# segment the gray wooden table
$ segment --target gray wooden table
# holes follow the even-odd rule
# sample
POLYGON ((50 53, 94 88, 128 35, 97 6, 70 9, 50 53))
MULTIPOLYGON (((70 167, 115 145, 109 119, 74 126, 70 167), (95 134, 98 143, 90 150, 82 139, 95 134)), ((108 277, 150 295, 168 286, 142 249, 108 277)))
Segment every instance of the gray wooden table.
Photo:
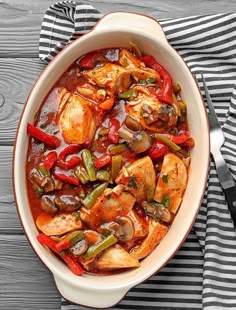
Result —
MULTIPOLYGON (((16 212, 12 188, 12 178, 11 165, 14 140, 18 120, 28 93, 44 65, 38 58, 38 41, 40 28, 44 13, 48 6, 55 2, 51 0, 1 0, 0 5, 0 309, 8 310, 19 309, 29 310, 38 309, 60 309, 60 296, 55 287, 51 274, 36 256, 27 241, 22 229, 16 212)), ((145 13, 158 19, 170 17, 179 17, 202 14, 228 12, 236 12, 236 0, 217 0, 213 1, 207 0, 123 0, 107 0, 95 1, 85 0, 85 2, 90 3, 102 12, 106 13, 118 10, 145 13)))

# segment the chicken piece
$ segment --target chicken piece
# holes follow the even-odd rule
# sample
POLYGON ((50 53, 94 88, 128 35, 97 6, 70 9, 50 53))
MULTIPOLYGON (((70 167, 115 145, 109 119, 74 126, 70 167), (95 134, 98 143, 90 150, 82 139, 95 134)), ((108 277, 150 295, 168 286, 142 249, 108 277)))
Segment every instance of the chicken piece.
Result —
POLYGON ((59 123, 61 132, 64 139, 66 143, 71 144, 75 143, 78 144, 82 144, 87 141, 91 141, 95 133, 96 129, 95 114, 94 114, 89 101, 86 100, 82 97, 78 95, 71 95, 68 99, 66 104, 59 118, 59 123))
POLYGON ((158 222, 157 222, 151 218, 149 218, 149 230, 148 235, 141 244, 141 245, 133 249, 130 253, 130 255, 131 255, 139 260, 149 255, 156 247, 164 237, 168 231, 168 227, 158 222))
POLYGON ((40 231, 49 236, 53 235, 58 236, 62 235, 71 231, 82 228, 82 223, 76 214, 70 214, 66 213, 60 214, 53 216, 45 213, 41 213, 37 218, 36 221, 36 225, 40 231))
POLYGON ((121 65, 121 66, 130 68, 139 67, 145 67, 145 64, 139 59, 132 54, 129 50, 125 49, 121 49, 120 53, 119 62, 121 65))
POLYGON ((121 49, 120 54, 119 63, 128 70, 131 75, 137 80, 143 80, 151 78, 155 78, 156 80, 160 80, 160 77, 156 70, 149 68, 145 67, 145 65, 141 60, 134 56, 131 52, 126 49, 121 49))
POLYGON ((139 68, 135 67, 137 68, 129 68, 127 69, 130 74, 137 80, 144 80, 152 78, 157 79, 155 80, 160 80, 160 76, 158 75, 156 71, 150 68, 139 68))
POLYGON ((65 87, 60 87, 62 88, 58 88, 57 93, 56 99, 58 104, 59 108, 57 112, 58 117, 59 116, 63 110, 71 94, 70 91, 69 93, 65 87))
POLYGON ((124 268, 128 268, 139 267, 140 265, 138 259, 132 256, 127 252, 119 245, 118 244, 110 247, 103 252, 96 261, 94 266, 100 270, 110 270, 124 268))
POLYGON ((142 202, 144 200, 150 201, 153 199, 156 182, 156 176, 154 166, 152 161, 148 155, 144 157, 139 159, 135 161, 128 166, 123 168, 118 176, 115 180, 117 184, 123 184, 126 188, 128 190, 132 193, 138 202, 142 202))
POLYGON ((134 234, 133 239, 143 238, 147 234, 148 230, 146 228, 145 221, 140 218, 137 213, 133 210, 132 210, 126 215, 132 220, 134 227, 134 234))
POLYGON ((94 101, 97 101, 97 91, 96 87, 88 83, 86 83, 82 85, 77 87, 76 91, 81 95, 86 98, 94 101))
POLYGON ((129 101, 126 105, 126 111, 128 115, 129 115, 141 123, 144 128, 147 128, 155 130, 157 128, 154 126, 149 126, 148 123, 148 119, 145 118, 145 113, 147 109, 150 110, 151 114, 158 114, 159 109, 161 108, 161 104, 159 100, 155 98, 154 98, 150 95, 148 95, 143 92, 138 92, 138 96, 129 101))
POLYGON ((135 202, 135 198, 129 192, 125 191, 125 189, 122 185, 118 185, 113 189, 107 188, 103 193, 96 201, 92 208, 89 210, 84 207, 80 209, 80 214, 81 220, 87 224, 91 229, 98 230, 99 226, 107 222, 115 221, 118 216, 126 215, 133 207, 135 202))
POLYGON ((187 184, 187 169, 183 161, 177 156, 172 153, 169 153, 165 155, 155 191, 154 198, 155 201, 162 203, 167 201, 166 207, 168 207, 169 211, 175 214, 177 211, 181 203, 183 194, 187 184))
POLYGON ((85 70, 84 75, 90 82, 91 83, 97 85, 106 89, 108 94, 108 95, 112 95, 115 93, 119 93, 125 90, 129 87, 130 83, 130 75, 128 71, 122 67, 121 66, 110 63, 106 63, 104 66, 86 71, 85 70))

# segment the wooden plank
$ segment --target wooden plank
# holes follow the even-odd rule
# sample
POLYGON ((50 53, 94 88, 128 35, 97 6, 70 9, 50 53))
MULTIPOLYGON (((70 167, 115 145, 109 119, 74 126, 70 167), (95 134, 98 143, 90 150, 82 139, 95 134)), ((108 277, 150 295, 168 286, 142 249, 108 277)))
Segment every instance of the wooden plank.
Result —
POLYGON ((43 62, 37 59, 26 59, 12 58, 6 59, 0 58, 0 133, 0 145, 13 145, 16 129, 19 121, 20 115, 29 92, 38 76, 45 66, 43 62))
MULTIPOLYGON (((52 4, 56 1, 40 0, 31 1, 13 0, 0 2, 0 57, 8 58, 9 57, 38 57, 38 42, 41 25, 45 11, 52 4)), ((160 1, 151 0, 141 1, 131 0, 122 2, 106 0, 102 1, 95 1, 89 0, 86 1, 105 14, 114 11, 124 11, 135 12, 149 15, 159 20, 160 19, 170 17, 180 17, 192 15, 206 14, 210 14, 222 12, 236 12, 236 2, 233 0, 200 1, 190 0, 186 1, 182 0, 178 1, 173 0, 165 1, 164 0, 160 1)))
POLYGON ((42 309, 46 310, 51 309, 60 309, 60 296, 55 285, 51 274, 38 258, 30 246, 24 235, 0 235, 0 246, 1 250, 0 261, 0 271, 1 275, 0 286, 0 301, 1 309, 7 310, 18 309, 31 310, 42 309))
POLYGON ((0 189, 1 187, 0 196, 0 234, 23 234, 23 232, 17 213, 14 200, 12 185, 12 167, 11 163, 13 147, 11 146, 2 146, 0 149, 0 159, 1 157, 0 166, 0 172, 1 170, 0 178, 0 189))

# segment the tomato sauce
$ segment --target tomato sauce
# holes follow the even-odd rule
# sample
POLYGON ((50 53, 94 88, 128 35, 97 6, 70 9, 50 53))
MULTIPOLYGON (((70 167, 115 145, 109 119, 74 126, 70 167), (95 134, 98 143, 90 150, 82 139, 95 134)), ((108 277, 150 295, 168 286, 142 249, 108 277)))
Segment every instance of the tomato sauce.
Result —
POLYGON ((164 237, 173 221, 180 206, 181 199, 187 184, 188 167, 190 160, 190 150, 195 145, 188 129, 187 106, 182 97, 181 86, 172 80, 170 74, 150 55, 145 55, 140 58, 133 49, 111 48, 88 53, 79 58, 59 79, 45 99, 35 117, 35 122, 28 127, 29 143, 26 167, 26 175, 29 204, 37 227, 40 233, 38 240, 62 258, 76 275, 85 272, 97 274, 104 273, 121 272, 126 269, 139 267, 140 261, 151 253, 164 237), (116 260, 118 256, 124 259, 116 260))

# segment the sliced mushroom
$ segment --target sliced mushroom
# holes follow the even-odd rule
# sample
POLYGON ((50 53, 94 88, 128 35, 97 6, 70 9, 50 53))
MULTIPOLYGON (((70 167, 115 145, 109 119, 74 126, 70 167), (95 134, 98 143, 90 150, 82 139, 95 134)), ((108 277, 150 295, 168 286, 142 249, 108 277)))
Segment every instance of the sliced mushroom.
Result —
POLYGON ((114 221, 107 223, 104 224, 100 226, 100 230, 104 233, 108 232, 112 233, 118 238, 120 242, 125 242, 130 241, 133 237, 135 232, 134 230, 134 226, 131 219, 129 217, 123 216, 117 216, 115 223, 114 221))
POLYGON ((55 189, 55 185, 53 179, 51 177, 47 176, 45 177, 44 177, 42 181, 41 186, 43 189, 45 193, 47 193, 53 191, 55 189))
POLYGON ((169 223, 171 220, 172 219, 170 211, 164 205, 157 203, 152 203, 152 204, 145 201, 142 204, 142 206, 147 214, 148 215, 152 217, 156 220, 158 220, 162 221, 166 223, 169 223))
POLYGON ((41 189, 42 190, 46 193, 54 190, 55 189, 55 185, 53 179, 49 176, 43 176, 35 167, 30 173, 29 178, 30 182, 31 182, 34 189, 37 190, 41 189))
POLYGON ((58 208, 60 211, 64 211, 71 212, 76 210, 81 207, 81 201, 79 197, 71 195, 63 195, 55 198, 55 203, 58 208))
POLYGON ((118 218, 117 216, 116 222, 120 225, 121 233, 118 238, 122 242, 130 241, 133 238, 134 234, 134 226, 132 221, 129 217, 123 216, 119 216, 118 218))
POLYGON ((78 241, 75 245, 70 248, 70 250, 74 256, 79 256, 86 252, 86 251, 88 248, 88 243, 86 239, 81 239, 83 240, 78 241))
POLYGON ((52 215, 56 214, 56 213, 58 210, 55 205, 54 202, 54 196, 47 195, 43 195, 45 196, 42 196, 41 201, 41 209, 45 212, 52 215))
POLYGON ((125 123, 128 128, 133 131, 141 131, 143 128, 141 124, 133 117, 129 115, 127 115, 125 119, 125 123))
POLYGON ((149 135, 143 130, 137 131, 132 131, 127 127, 125 123, 124 122, 118 131, 119 136, 124 139, 127 143, 130 149, 136 153, 140 153, 144 152, 150 148, 151 146, 151 139, 149 135))

